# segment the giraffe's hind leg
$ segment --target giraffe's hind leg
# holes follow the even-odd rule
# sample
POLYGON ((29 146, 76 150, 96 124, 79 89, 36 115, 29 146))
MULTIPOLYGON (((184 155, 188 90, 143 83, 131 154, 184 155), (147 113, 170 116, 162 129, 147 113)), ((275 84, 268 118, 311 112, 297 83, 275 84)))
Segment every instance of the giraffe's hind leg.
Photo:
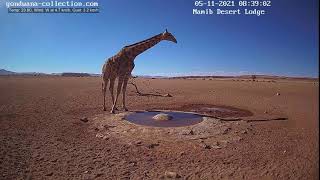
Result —
POLYGON ((103 111, 106 111, 105 100, 106 102, 106 91, 108 83, 110 80, 110 68, 106 62, 103 66, 102 71, 102 86, 103 102, 103 111))
POLYGON ((105 80, 105 78, 102 83, 102 87, 103 101, 103 111, 106 111, 105 103, 106 95, 106 90, 109 79, 105 80))
POLYGON ((128 83, 129 77, 125 77, 124 80, 122 89, 123 97, 123 107, 125 111, 129 111, 128 110, 126 106, 126 99, 125 101, 126 97, 126 93, 127 83, 128 83))
POLYGON ((113 77, 111 78, 110 79, 110 83, 109 90, 111 95, 112 101, 112 108, 111 113, 114 113, 114 110, 117 110, 116 105, 114 103, 115 100, 114 95, 114 87, 115 79, 117 79, 113 77))

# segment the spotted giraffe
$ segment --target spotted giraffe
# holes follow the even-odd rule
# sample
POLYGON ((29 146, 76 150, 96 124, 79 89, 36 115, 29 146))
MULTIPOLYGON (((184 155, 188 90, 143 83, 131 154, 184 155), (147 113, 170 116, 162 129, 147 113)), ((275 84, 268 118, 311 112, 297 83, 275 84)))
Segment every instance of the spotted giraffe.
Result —
POLYGON ((125 111, 128 111, 125 104, 125 99, 127 84, 134 66, 134 59, 140 54, 154 46, 163 40, 171 41, 177 44, 177 41, 173 35, 166 30, 165 32, 154 36, 150 38, 134 44, 127 46, 123 47, 118 53, 107 60, 103 66, 102 71, 102 75, 103 81, 102 85, 103 101, 103 110, 106 111, 105 102, 106 90, 108 82, 110 82, 109 89, 111 94, 112 100, 112 106, 111 113, 115 113, 118 97, 122 88, 123 98, 123 107, 125 111), (115 79, 118 78, 118 82, 117 91, 116 97, 114 97, 113 91, 114 87, 115 79))

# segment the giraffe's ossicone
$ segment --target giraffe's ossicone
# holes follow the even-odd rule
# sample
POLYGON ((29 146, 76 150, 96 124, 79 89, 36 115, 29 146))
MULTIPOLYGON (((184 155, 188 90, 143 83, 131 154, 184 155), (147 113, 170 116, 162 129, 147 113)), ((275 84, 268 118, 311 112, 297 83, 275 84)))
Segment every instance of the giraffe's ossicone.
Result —
POLYGON ((177 43, 176 38, 170 33, 166 29, 166 31, 150 38, 131 45, 126 46, 121 49, 117 54, 111 57, 107 60, 103 66, 102 71, 102 76, 103 80, 102 84, 103 102, 103 110, 106 111, 105 103, 106 89, 109 81, 110 82, 109 89, 111 94, 112 102, 112 106, 111 113, 115 113, 118 97, 122 88, 123 98, 123 107, 126 112, 127 110, 125 103, 125 99, 127 84, 134 66, 134 59, 140 54, 149 49, 158 43, 163 40, 171 41, 177 43), (113 91, 116 78, 118 78, 117 94, 115 98, 113 92, 113 91))

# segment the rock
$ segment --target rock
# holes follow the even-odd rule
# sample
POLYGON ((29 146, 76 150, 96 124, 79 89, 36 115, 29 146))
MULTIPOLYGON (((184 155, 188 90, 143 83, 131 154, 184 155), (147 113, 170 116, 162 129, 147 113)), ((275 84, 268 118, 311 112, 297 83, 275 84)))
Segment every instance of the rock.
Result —
POLYGON ((164 176, 166 177, 164 178, 179 178, 182 177, 175 172, 167 171, 166 171, 164 176))
POLYGON ((247 134, 247 132, 248 131, 245 130, 241 131, 241 134, 247 134))
POLYGON ((104 175, 104 173, 98 173, 95 175, 95 179, 96 178, 100 177, 104 175))
POLYGON ((137 161, 130 161, 129 164, 131 166, 136 166, 137 165, 137 161))
POLYGON ((229 126, 228 128, 224 129, 222 133, 222 134, 226 134, 231 131, 231 128, 229 126))
POLYGON ((234 142, 239 142, 243 140, 243 138, 239 137, 233 137, 232 140, 234 142))
POLYGON ((267 114, 268 112, 269 111, 264 111, 264 114, 267 114))
POLYGON ((221 144, 218 142, 217 142, 210 143, 214 146, 219 146, 221 144))
POLYGON ((97 133, 96 136, 98 138, 103 138, 104 135, 100 133, 97 133))
POLYGON ((140 141, 136 141, 135 143, 137 146, 141 146, 142 145, 142 141, 138 140, 140 141))
POLYGON ((195 135, 195 132, 192 130, 184 130, 180 132, 182 133, 180 134, 185 135, 195 135))
POLYGON ((104 140, 109 139, 109 138, 101 133, 97 133, 96 136, 98 138, 102 138, 104 140))
POLYGON ((117 127, 117 126, 110 125, 112 126, 105 124, 107 125, 103 125, 103 126, 106 130, 110 130, 109 129, 117 127))
POLYGON ((29 173, 27 173, 24 178, 26 180, 32 180, 33 179, 31 174, 29 173))
POLYGON ((195 134, 193 130, 190 130, 189 135, 194 135, 195 134))
POLYGON ((217 145, 215 145, 210 147, 213 149, 221 149, 221 147, 217 145))
POLYGON ((50 172, 45 175, 46 176, 52 176, 53 174, 53 172, 50 172))
POLYGON ((163 95, 166 97, 172 97, 172 95, 168 94, 163 95))
POLYGON ((154 120, 164 121, 169 120, 171 120, 173 117, 167 114, 161 113, 159 114, 158 114, 152 117, 154 120))
POLYGON ((213 148, 209 145, 205 144, 204 147, 206 149, 210 149, 213 148))
POLYGON ((80 118, 80 121, 84 122, 88 122, 88 118, 86 117, 82 117, 84 118, 80 118))
POLYGON ((279 93, 275 94, 278 96, 281 94, 279 93))
POLYGON ((154 144, 149 144, 147 147, 150 149, 152 149, 157 146, 159 146, 159 144, 157 143, 152 143, 154 144))
POLYGON ((207 144, 203 143, 202 146, 204 149, 211 149, 211 146, 207 144))

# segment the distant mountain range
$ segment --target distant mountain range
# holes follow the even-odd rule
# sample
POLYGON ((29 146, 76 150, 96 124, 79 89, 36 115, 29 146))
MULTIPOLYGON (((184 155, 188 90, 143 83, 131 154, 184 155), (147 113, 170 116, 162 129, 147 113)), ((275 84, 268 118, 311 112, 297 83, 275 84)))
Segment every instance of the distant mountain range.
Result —
POLYGON ((48 74, 36 72, 17 72, 9 71, 4 69, 0 69, 0 75, 4 76, 13 75, 24 75, 35 76, 46 75, 48 74))
POLYGON ((17 74, 15 72, 4 70, 6 69, 0 69, 0 75, 10 75, 17 74))
POLYGON ((9 76, 13 75, 18 76, 58 76, 75 77, 85 77, 92 76, 94 77, 101 76, 101 74, 97 74, 81 73, 66 72, 62 73, 51 73, 51 74, 35 72, 17 72, 9 71, 4 69, 0 69, 0 76, 9 76))

